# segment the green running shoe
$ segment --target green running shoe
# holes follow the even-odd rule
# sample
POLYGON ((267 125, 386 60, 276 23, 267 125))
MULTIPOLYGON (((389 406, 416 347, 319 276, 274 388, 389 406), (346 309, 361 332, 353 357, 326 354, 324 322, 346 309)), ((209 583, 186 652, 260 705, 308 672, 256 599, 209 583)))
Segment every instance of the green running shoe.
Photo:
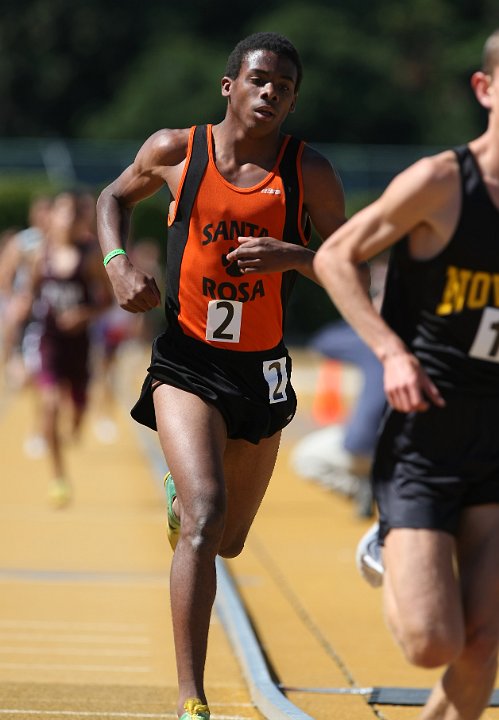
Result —
POLYGON ((172 549, 175 550, 176 544, 177 544, 180 532, 180 520, 174 512, 172 507, 176 496, 176 491, 172 475, 169 471, 164 478, 164 483, 167 499, 167 515, 168 537, 172 549))
POLYGON ((210 720, 210 711, 207 705, 203 704, 199 698, 190 698, 183 704, 186 712, 181 715, 180 720, 210 720))

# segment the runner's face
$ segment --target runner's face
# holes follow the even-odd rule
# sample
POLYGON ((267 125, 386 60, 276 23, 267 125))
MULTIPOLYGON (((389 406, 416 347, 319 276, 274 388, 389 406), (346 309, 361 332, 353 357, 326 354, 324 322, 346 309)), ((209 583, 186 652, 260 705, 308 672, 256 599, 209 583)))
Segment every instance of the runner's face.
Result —
POLYGON ((249 127, 259 127, 270 130, 280 126, 290 111, 294 109, 297 95, 295 89, 297 77, 297 70, 293 62, 285 56, 279 56, 272 52, 264 50, 250 51, 242 62, 239 74, 236 79, 224 78, 222 82, 222 93, 229 98, 231 111, 235 114, 249 127))

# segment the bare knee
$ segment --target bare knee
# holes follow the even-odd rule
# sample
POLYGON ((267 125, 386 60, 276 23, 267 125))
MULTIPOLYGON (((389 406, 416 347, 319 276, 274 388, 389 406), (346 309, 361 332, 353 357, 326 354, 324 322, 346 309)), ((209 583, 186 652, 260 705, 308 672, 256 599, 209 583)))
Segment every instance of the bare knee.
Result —
POLYGON ((241 554, 245 544, 246 534, 244 537, 240 537, 232 538, 228 541, 223 541, 219 551, 220 556, 224 558, 234 558, 241 554))
POLYGON ((216 554, 220 545, 223 533, 225 518, 225 510, 223 503, 200 499, 190 504, 188 509, 181 511, 181 539, 188 542, 193 550, 197 552, 202 551, 206 551, 216 554))
POLYGON ((459 643, 450 638, 430 637, 423 636, 410 643, 403 646, 404 652, 409 662, 416 666, 429 669, 448 665, 454 661, 460 654, 462 647, 459 643))
POLYGON ((463 632, 446 627, 432 627, 422 624, 413 623, 405 623, 395 634, 408 662, 416 666, 429 669, 448 665, 452 662, 462 653, 464 645, 463 632))

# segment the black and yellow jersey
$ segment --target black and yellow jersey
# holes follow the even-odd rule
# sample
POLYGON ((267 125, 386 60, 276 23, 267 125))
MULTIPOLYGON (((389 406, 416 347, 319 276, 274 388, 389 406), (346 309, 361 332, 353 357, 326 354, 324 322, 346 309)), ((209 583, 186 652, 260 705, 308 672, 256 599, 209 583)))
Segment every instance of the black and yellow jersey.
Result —
POLYGON ((455 147, 461 178, 461 212, 455 232, 447 245, 436 257, 426 260, 416 260, 410 256, 408 238, 404 238, 392 248, 382 312, 384 318, 414 352, 437 385, 461 391, 488 394, 499 394, 499 210, 494 204, 483 181, 479 167, 468 146, 455 147))

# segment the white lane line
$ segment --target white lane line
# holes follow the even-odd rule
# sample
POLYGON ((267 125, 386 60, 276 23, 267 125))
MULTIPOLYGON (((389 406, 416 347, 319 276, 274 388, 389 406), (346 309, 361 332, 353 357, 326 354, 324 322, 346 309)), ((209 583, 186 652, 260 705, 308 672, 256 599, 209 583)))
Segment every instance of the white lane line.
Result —
POLYGON ((155 718, 160 719, 177 718, 177 713, 132 713, 124 712, 76 711, 54 710, 35 710, 13 709, 0 709, 0 715, 7 715, 9 718, 12 715, 41 717, 39 716, 62 717, 77 717, 100 718, 155 718))
MULTIPOLYGON (((217 702, 211 703, 210 701, 210 707, 224 708, 227 707, 251 708, 255 708, 253 704, 248 702, 217 702)), ((212 712, 212 714, 215 718, 216 714, 212 712)))
POLYGON ((15 641, 23 641, 57 643, 62 643, 69 642, 77 644, 83 644, 100 645, 104 644, 127 645, 149 645, 149 638, 142 636, 115 636, 97 635, 63 634, 57 635, 53 634, 12 632, 0 632, 0 640, 15 641))
MULTIPOLYGON (((71 717, 102 718, 131 718, 139 720, 143 718, 148 719, 167 720, 170 718, 178 718, 177 714, 169 712, 165 713, 141 713, 119 712, 83 711, 55 710, 35 710, 13 709, 0 709, 0 715, 6 715, 9 717, 14 715, 21 716, 31 716, 40 717, 44 716, 57 717, 71 717)), ((250 720, 249 716, 212 714, 212 720, 250 720)))
POLYGON ((152 668, 144 666, 122 666, 78 664, 72 664, 66 663, 62 664, 40 663, 4 663, 0 662, 0 670, 25 670, 58 671, 71 670, 85 672, 142 673, 148 673, 152 671, 152 668))
POLYGON ((115 572, 58 570, 25 568, 0 568, 0 582, 9 583, 13 581, 32 583, 50 584, 54 583, 66 585, 71 585, 83 583, 87 584, 94 583, 102 586, 113 585, 125 585, 134 587, 138 585, 146 587, 162 587, 168 584, 168 575, 160 573, 153 573, 115 572))
POLYGON ((115 657, 150 657, 151 653, 146 650, 130 650, 102 648, 95 649, 91 648, 75 648, 71 647, 67 648, 38 647, 28 646, 18 647, 0 646, 0 656, 5 655, 47 655, 45 654, 67 656, 71 655, 76 656, 87 656, 96 653, 100 656, 115 657))
POLYGON ((314 719, 292 703, 278 688, 271 676, 260 645, 239 595, 235 582, 231 576, 223 559, 217 555, 217 571, 218 587, 216 596, 215 605, 223 626, 239 660, 246 680, 250 690, 251 698, 264 717, 268 720, 312 720, 314 719))
POLYGON ((127 623, 97 622, 62 621, 42 620, 28 620, 6 619, 0 619, 0 628, 34 628, 50 630, 59 629, 68 629, 72 631, 79 630, 85 630, 113 632, 143 633, 148 629, 145 624, 127 623))

